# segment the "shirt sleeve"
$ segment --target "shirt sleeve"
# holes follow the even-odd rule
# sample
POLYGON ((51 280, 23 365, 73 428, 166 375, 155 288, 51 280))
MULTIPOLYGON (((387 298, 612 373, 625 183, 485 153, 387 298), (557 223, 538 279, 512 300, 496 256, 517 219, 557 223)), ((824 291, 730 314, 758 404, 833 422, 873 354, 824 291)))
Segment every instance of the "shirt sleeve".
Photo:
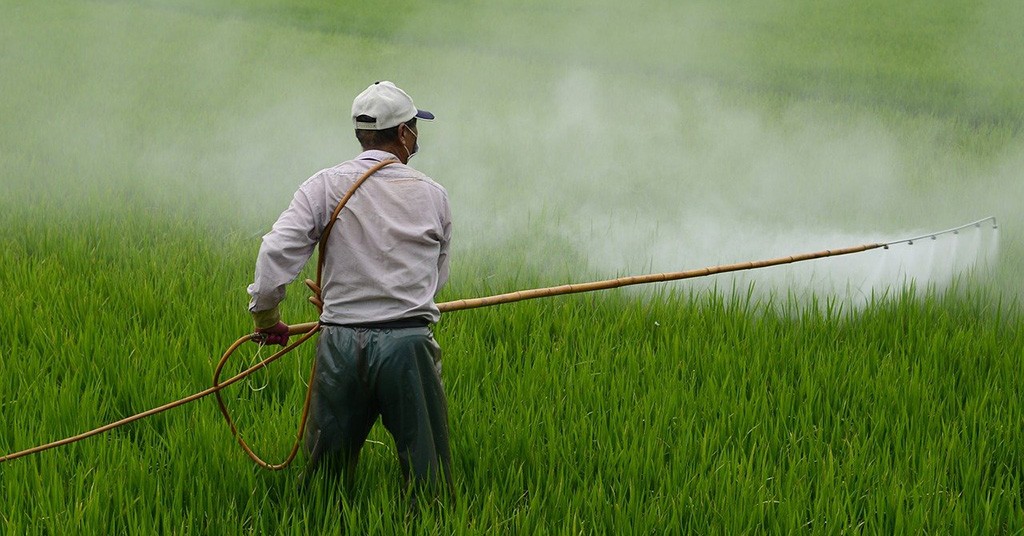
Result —
POLYGON ((438 279, 437 290, 435 293, 440 291, 447 282, 449 275, 449 254, 452 231, 452 225, 450 209, 447 198, 445 195, 443 204, 441 221, 443 231, 438 260, 438 279))
POLYGON ((281 320, 277 309, 280 302, 284 300, 286 292, 286 286, 294 280, 311 256, 319 238, 319 233, 315 208, 303 189, 299 189, 295 194, 289 206, 280 216, 269 233, 263 236, 262 242, 256 261, 254 282, 246 288, 250 296, 249 310, 253 315, 257 328, 269 327, 281 320))

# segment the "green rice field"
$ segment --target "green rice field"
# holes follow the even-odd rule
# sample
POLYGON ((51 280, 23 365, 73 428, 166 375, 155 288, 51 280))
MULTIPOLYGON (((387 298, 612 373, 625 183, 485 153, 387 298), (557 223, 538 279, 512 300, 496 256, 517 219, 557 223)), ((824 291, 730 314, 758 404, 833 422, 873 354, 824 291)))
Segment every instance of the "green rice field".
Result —
MULTIPOLYGON (((528 301, 446 314, 434 331, 443 351, 457 498, 407 516, 393 443, 381 425, 374 429, 363 451, 352 496, 322 474, 300 489, 304 457, 278 473, 259 469, 239 449, 211 397, 71 445, 0 463, 0 534, 1024 534, 1024 238, 1024 121, 1023 5, 1009 0, 921 2, 770 0, 610 2, 425 0, 364 3, 317 0, 0 0, 0 456, 68 437, 206 389, 224 349, 252 329, 246 294, 260 240, 304 178, 359 153, 348 118, 352 97, 375 79, 392 79, 439 119, 420 125, 421 151, 411 163, 449 189, 455 223, 451 278, 438 302, 641 273, 676 271, 917 236, 993 215, 1000 224, 888 250, 753 272, 528 301)), ((270 462, 283 460, 295 436, 314 346, 309 344, 225 391, 244 438, 270 462)), ((281 311, 290 324, 315 320, 304 285, 295 282, 281 311)), ((248 344, 231 361, 233 373, 270 354, 248 344)))

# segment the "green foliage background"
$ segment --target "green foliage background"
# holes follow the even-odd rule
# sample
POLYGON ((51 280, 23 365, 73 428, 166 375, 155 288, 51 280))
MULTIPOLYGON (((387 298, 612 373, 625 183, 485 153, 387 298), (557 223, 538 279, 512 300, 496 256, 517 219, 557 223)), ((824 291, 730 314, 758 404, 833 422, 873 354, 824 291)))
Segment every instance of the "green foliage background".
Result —
MULTIPOLYGON (((1011 171, 1022 140, 1020 4, 1013 2, 562 2, 397 1, 373 2, 180 0, 3 2, 0 6, 0 164, 0 454, 65 437, 203 389, 223 348, 249 328, 244 296, 259 239, 302 178, 355 152, 346 121, 348 102, 369 80, 400 76, 422 103, 434 99, 453 121, 438 121, 416 165, 437 171, 465 218, 451 282, 439 300, 545 285, 588 276, 587 252, 551 230, 570 218, 557 201, 495 225, 473 212, 544 194, 515 187, 530 168, 521 150, 545 165, 559 157, 581 166, 565 148, 596 143, 598 151, 635 151, 636 132, 544 135, 546 96, 566 70, 586 68, 615 96, 655 86, 675 103, 712 88, 718 106, 747 106, 786 132, 796 109, 829 110, 840 124, 870 115, 908 146, 915 168, 900 176, 912 193, 939 187, 946 202, 856 211, 853 222, 947 217, 954 208, 1012 207, 1021 183, 1011 171), (485 137, 488 183, 451 163, 476 149, 458 140, 485 137), (970 187, 995 192, 975 199, 970 187), (539 137, 552 153, 530 143, 539 137)), ((823 295, 811 304, 785 295, 661 285, 648 293, 614 292, 537 301, 447 315, 435 331, 445 351, 458 501, 406 520, 392 444, 379 426, 364 450, 355 497, 342 498, 330 481, 297 491, 298 465, 282 473, 263 473, 239 452, 211 401, 202 401, 93 439, 0 466, 0 533, 415 533, 1019 533, 1024 531, 1024 440, 1021 436, 1024 341, 1017 272, 1022 256, 1019 214, 1002 213, 1002 261, 993 278, 965 278, 947 290, 904 288, 855 308, 823 295)), ((293 434, 312 348, 305 348, 229 394, 244 433, 260 452, 284 455, 293 434)), ((312 317, 298 284, 284 307, 294 323, 312 317)), ((660 210, 655 194, 628 192, 618 200, 660 210)), ((573 200, 584 206, 594 192, 580 189, 573 200)), ((727 184, 729 161, 723 173, 702 179, 727 184)), ((658 112, 624 111, 647 122, 658 112)))

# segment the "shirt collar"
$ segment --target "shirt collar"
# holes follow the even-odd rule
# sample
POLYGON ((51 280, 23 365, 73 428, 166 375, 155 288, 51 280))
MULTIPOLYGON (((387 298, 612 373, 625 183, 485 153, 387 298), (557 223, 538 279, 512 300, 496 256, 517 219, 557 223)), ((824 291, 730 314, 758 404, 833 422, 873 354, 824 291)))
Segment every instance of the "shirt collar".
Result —
POLYGON ((399 160, 397 156, 387 151, 372 149, 363 152, 356 158, 359 160, 369 160, 379 162, 388 159, 395 160, 399 160))

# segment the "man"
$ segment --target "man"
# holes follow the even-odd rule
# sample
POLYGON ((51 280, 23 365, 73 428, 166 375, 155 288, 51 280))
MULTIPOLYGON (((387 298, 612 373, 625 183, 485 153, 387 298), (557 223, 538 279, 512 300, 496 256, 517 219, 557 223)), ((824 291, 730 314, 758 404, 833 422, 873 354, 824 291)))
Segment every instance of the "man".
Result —
POLYGON ((251 297, 249 309, 265 344, 288 344, 288 329, 279 316, 278 305, 285 297, 285 286, 295 279, 310 257, 341 198, 366 171, 383 160, 395 160, 369 177, 348 201, 328 235, 323 254, 321 332, 316 353, 316 373, 312 387, 310 414, 303 436, 311 470, 322 466, 339 473, 351 487, 358 455, 378 414, 394 439, 404 481, 416 501, 417 492, 451 490, 447 405, 440 377, 440 351, 430 327, 441 318, 433 298, 448 279, 451 220, 446 189, 406 164, 418 149, 417 120, 433 120, 433 114, 417 109, 409 95, 389 81, 375 82, 353 100, 352 118, 363 152, 354 159, 315 174, 301 185, 291 202, 263 240, 256 263, 255 280, 247 289, 251 297))

